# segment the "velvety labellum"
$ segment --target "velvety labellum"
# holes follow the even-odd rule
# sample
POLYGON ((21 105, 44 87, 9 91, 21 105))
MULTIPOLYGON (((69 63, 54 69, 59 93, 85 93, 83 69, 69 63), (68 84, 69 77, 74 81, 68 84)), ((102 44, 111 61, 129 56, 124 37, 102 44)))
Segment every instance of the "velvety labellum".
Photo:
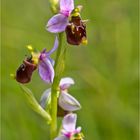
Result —
POLYGON ((86 33, 86 27, 85 23, 81 20, 80 16, 72 16, 70 21, 65 30, 66 32, 67 41, 69 44, 76 45, 80 45, 82 42, 82 44, 86 44, 87 40, 86 33))
POLYGON ((20 65, 16 72, 16 80, 20 83, 24 83, 22 84, 30 82, 33 71, 36 69, 36 65, 32 63, 31 57, 30 59, 28 58, 22 62, 24 63, 20 65))

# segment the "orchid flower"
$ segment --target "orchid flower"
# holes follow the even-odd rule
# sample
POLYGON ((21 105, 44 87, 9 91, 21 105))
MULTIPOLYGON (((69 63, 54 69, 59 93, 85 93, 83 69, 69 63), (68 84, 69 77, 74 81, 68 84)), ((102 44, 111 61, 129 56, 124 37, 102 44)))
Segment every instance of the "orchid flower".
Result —
POLYGON ((70 15, 70 14, 74 8, 74 1, 72 0, 60 0, 60 12, 52 17, 48 22, 46 26, 46 28, 49 32, 56 33, 62 32, 66 30, 65 29, 69 21, 68 18, 70 15))
POLYGON ((74 0, 60 0, 60 12, 52 17, 48 22, 46 28, 49 32, 53 33, 57 33, 65 31, 66 33, 67 42, 72 45, 80 45, 81 43, 85 45, 87 44, 86 28, 86 24, 87 20, 82 20, 80 14, 82 7, 81 5, 80 5, 75 8, 74 7, 74 0))
POLYGON ((67 115, 63 118, 62 125, 61 135, 54 139, 55 140, 83 140, 83 137, 81 132, 80 134, 81 128, 82 127, 78 127, 76 128, 77 115, 72 113, 71 113, 67 115))
MULTIPOLYGON (((74 84, 74 80, 72 78, 68 77, 64 78, 63 77, 60 81, 59 87, 60 89, 60 94, 58 98, 58 103, 61 108, 66 111, 75 111, 80 109, 81 107, 80 103, 72 96, 68 93, 67 92, 68 88, 72 85, 74 84)), ((47 105, 49 105, 51 98, 51 89, 47 89, 42 95, 41 98, 40 103, 43 108, 45 108, 47 103, 47 105)))
POLYGON ((16 77, 15 77, 17 81, 18 82, 23 84, 27 83, 31 81, 32 74, 34 70, 38 67, 39 74, 42 80, 43 80, 47 83, 51 83, 53 82, 54 74, 54 69, 53 67, 54 63, 53 59, 50 58, 50 55, 57 49, 58 45, 58 39, 57 36, 55 40, 54 47, 49 51, 47 53, 45 48, 41 53, 37 52, 34 52, 32 47, 30 46, 28 46, 28 48, 31 52, 31 57, 27 57, 23 62, 24 63, 20 65, 16 72, 16 77))

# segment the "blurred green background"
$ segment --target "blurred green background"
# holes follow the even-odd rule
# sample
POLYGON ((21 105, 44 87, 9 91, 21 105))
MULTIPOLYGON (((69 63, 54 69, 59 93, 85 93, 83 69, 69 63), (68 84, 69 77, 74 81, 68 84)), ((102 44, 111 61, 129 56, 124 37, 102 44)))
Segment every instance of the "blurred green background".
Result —
MULTIPOLYGON (((105 0, 75 0, 75 5, 82 4, 84 7, 82 13, 82 19, 89 19, 89 22, 87 23, 88 45, 79 47, 69 46, 66 59, 66 67, 63 76, 70 76, 74 78, 76 83, 70 90, 69 92, 79 100, 83 108, 78 112, 78 125, 82 125, 85 136, 85 140, 138 140, 138 60, 138 0, 105 0)), ((30 109, 23 94, 20 89, 16 81, 12 80, 10 77, 10 73, 15 73, 16 69, 21 63, 26 54, 29 54, 25 46, 31 43, 34 48, 41 50, 46 47, 48 50, 53 46, 54 36, 45 30, 45 26, 48 20, 52 16, 47 0, 2 0, 2 25, 1 74, 2 81, 1 84, 1 132, 2 140, 49 140, 49 128, 41 117, 30 109)), ((32 82, 27 86, 32 89, 38 101, 44 89, 50 87, 41 80, 36 71, 33 75, 32 82)))

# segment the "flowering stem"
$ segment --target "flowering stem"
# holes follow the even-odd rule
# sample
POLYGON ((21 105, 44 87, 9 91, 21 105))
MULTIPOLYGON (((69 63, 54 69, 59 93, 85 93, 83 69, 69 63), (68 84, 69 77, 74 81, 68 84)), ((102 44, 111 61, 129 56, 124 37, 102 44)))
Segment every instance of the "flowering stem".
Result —
POLYGON ((55 72, 55 75, 52 86, 51 91, 52 95, 51 93, 51 114, 52 120, 51 124, 50 133, 51 140, 54 140, 55 136, 56 138, 57 130, 57 94, 59 90, 59 84, 62 73, 64 69, 64 53, 62 45, 62 41, 63 33, 59 33, 59 38, 58 36, 59 44, 56 57, 55 62, 54 68, 55 72))

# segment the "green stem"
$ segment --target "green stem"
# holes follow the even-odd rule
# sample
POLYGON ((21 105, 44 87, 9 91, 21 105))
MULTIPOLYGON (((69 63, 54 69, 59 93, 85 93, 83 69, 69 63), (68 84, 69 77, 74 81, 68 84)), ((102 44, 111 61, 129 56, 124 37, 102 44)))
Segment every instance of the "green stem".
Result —
POLYGON ((58 10, 58 0, 49 0, 50 4, 50 7, 53 14, 57 14, 58 10))
POLYGON ((50 131, 51 140, 54 140, 55 136, 56 138, 57 132, 57 93, 59 90, 59 84, 62 73, 64 69, 64 53, 62 45, 62 39, 63 33, 60 33, 58 38, 59 42, 59 44, 56 57, 55 62, 54 68, 55 72, 55 76, 53 82, 51 90, 51 115, 52 119, 50 131))

